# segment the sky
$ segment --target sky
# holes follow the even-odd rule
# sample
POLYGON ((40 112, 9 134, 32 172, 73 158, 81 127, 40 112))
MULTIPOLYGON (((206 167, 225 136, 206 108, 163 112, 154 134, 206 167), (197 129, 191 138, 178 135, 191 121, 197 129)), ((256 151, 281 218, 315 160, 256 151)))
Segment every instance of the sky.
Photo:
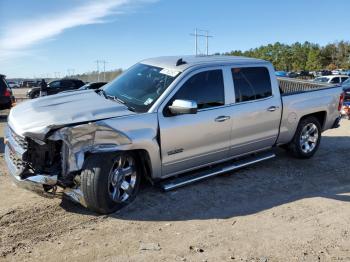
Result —
MULTIPOLYGON (((125 69, 143 59, 151 57, 167 55, 185 55, 194 54, 194 37, 190 35, 197 28, 208 30, 213 37, 209 41, 209 52, 214 53, 235 50, 245 50, 278 41, 284 43, 311 41, 323 45, 328 43, 343 40, 350 40, 348 33, 350 1, 346 0, 329 1, 325 0, 200 0, 28 0, 0 0, 0 74, 5 74, 8 78, 21 77, 53 77, 59 73, 61 77, 67 74, 67 70, 74 69, 74 73, 82 73, 96 70, 96 60, 107 60, 106 70, 121 68, 125 69)), ((204 38, 198 43, 201 51, 205 50, 204 38)))

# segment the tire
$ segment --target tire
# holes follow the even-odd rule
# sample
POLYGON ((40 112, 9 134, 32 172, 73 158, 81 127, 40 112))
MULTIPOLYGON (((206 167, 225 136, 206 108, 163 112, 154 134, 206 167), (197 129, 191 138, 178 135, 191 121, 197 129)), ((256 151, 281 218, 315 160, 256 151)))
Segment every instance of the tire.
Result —
POLYGON ((138 191, 141 178, 140 163, 136 155, 128 152, 93 154, 86 158, 81 175, 81 188, 86 204, 89 209, 98 213, 105 214, 112 213, 120 209, 134 200, 138 191))
POLYGON ((303 119, 299 122, 295 135, 289 146, 289 150, 294 157, 302 159, 308 159, 312 157, 317 151, 319 147, 321 140, 321 126, 317 118, 311 116, 303 119))
POLYGON ((40 93, 38 92, 36 92, 31 95, 31 99, 34 99, 39 97, 40 95, 40 93))

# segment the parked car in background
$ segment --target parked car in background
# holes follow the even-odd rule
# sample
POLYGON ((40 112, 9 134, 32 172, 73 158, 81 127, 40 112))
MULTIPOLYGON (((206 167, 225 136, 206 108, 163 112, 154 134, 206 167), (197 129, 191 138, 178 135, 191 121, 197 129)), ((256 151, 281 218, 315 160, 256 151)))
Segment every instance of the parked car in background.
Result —
POLYGON ((329 75, 331 76, 326 76, 318 77, 313 80, 315 82, 325 83, 334 84, 340 84, 349 79, 349 76, 341 75, 329 75))
POLYGON ((341 70, 340 69, 336 69, 331 71, 332 73, 332 75, 340 75, 341 73, 340 74, 341 70))
POLYGON ((275 71, 276 78, 277 77, 288 77, 287 72, 283 71, 275 71))
POLYGON ((9 109, 10 109, 15 101, 11 88, 8 85, 5 79, 5 76, 0 74, 0 110, 9 109))
POLYGON ((24 82, 23 80, 21 87, 32 88, 30 87, 35 87, 36 85, 36 81, 33 81, 29 80, 31 81, 26 80, 24 82))
POLYGON ((128 204, 136 198, 142 176, 167 191, 217 175, 227 173, 274 157, 273 148, 283 145, 295 157, 304 159, 311 158, 319 148, 322 132, 339 126, 343 94, 340 86, 320 84, 286 78, 277 79, 271 63, 258 59, 239 57, 210 56, 206 57, 190 56, 185 58, 177 57, 161 57, 145 60, 133 66, 99 91, 85 90, 77 92, 63 93, 21 103, 11 110, 8 119, 8 127, 6 135, 5 158, 9 170, 9 174, 18 185, 38 191, 56 192, 57 185, 63 188, 63 193, 73 200, 99 213, 111 213, 128 204), (294 85, 294 91, 288 91, 290 85, 294 85))
POLYGON ((299 74, 295 72, 288 72, 287 75, 287 77, 291 78, 295 78, 299 76, 299 74))
POLYGON ((332 72, 328 70, 320 70, 315 72, 317 73, 313 75, 316 77, 321 76, 325 76, 332 75, 332 72))
POLYGON ((344 102, 343 105, 341 112, 342 117, 348 118, 350 121, 350 101, 346 101, 348 102, 344 102))
POLYGON ((346 75, 349 76, 350 74, 350 70, 340 70, 340 74, 342 75, 346 75))
POLYGON ((345 95, 345 101, 350 101, 350 78, 348 79, 342 83, 342 87, 345 95))
MULTIPOLYGON (((51 95, 66 91, 75 90, 79 89, 81 87, 85 84, 83 81, 76 79, 60 79, 62 80, 58 80, 50 82, 45 90, 43 90, 42 96, 51 95)), ((40 96, 40 87, 32 87, 27 93, 27 97, 32 98, 30 99, 36 98, 40 96)))
POLYGON ((14 88, 18 88, 19 86, 20 85, 16 82, 12 81, 8 81, 7 83, 8 85, 11 89, 14 88))
POLYGON ((106 82, 90 82, 92 83, 88 83, 78 89, 81 90, 94 89, 98 89, 105 85, 106 84, 108 83, 106 82))
POLYGON ((306 77, 311 76, 309 72, 310 71, 304 70, 302 70, 298 72, 298 76, 301 77, 306 77))

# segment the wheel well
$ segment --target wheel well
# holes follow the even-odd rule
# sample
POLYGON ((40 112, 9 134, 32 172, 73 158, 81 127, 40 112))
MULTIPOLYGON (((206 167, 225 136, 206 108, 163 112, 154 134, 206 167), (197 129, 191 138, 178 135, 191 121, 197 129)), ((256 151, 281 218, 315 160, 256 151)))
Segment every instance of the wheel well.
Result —
POLYGON ((319 122, 322 129, 324 128, 324 126, 326 118, 326 112, 324 111, 320 111, 322 112, 318 112, 306 115, 301 118, 299 122, 304 119, 311 116, 316 117, 319 122))
POLYGON ((152 184, 154 183, 152 179, 152 170, 151 161, 149 155, 147 151, 142 149, 137 149, 139 150, 133 150, 130 152, 134 152, 137 156, 142 166, 142 175, 152 184))
MULTIPOLYGON (((136 157, 137 157, 141 164, 142 170, 142 176, 143 176, 152 184, 154 184, 154 182, 152 179, 152 167, 150 158, 148 153, 146 150, 138 149, 136 150, 124 151, 126 152, 130 152, 134 153, 136 157)), ((90 152, 86 152, 85 155, 85 159, 92 153, 90 152)))

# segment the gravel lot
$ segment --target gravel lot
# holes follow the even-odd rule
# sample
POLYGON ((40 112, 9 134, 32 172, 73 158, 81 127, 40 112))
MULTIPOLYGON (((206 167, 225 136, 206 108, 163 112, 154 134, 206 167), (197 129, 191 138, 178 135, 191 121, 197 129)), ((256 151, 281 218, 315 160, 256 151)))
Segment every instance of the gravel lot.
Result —
POLYGON ((350 173, 348 168, 350 143, 350 121, 343 119, 340 129, 325 131, 319 152, 311 160, 295 160, 283 150, 277 150, 278 158, 230 174, 224 175, 168 193, 163 193, 147 184, 142 186, 140 194, 134 203, 113 215, 105 216, 98 216, 71 202, 58 198, 48 199, 15 187, 8 178, 3 158, 3 128, 6 122, 6 112, 2 112, 0 120, 0 261, 56 261, 60 260, 81 261, 97 260, 102 261, 350 261, 350 173))

